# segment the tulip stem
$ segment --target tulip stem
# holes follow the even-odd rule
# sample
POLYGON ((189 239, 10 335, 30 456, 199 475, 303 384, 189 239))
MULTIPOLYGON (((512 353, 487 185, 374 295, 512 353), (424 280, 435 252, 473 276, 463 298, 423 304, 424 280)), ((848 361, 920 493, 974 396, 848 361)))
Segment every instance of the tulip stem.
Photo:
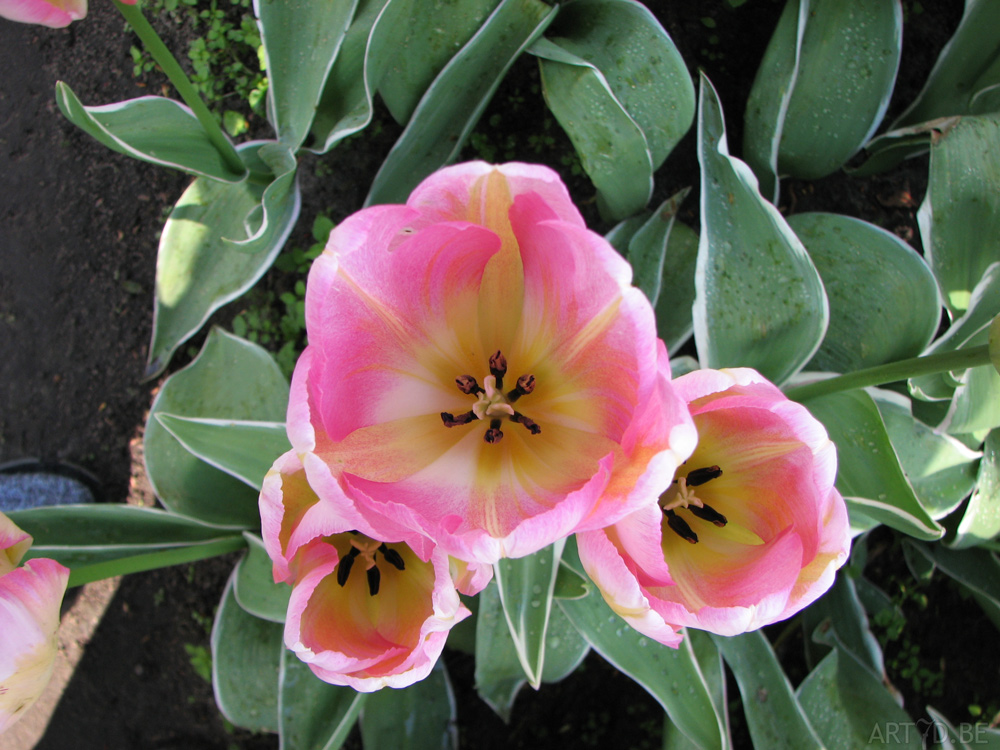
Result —
POLYGON ((195 115, 213 144, 222 156, 230 170, 238 174, 244 174, 247 169, 233 145, 226 136, 176 59, 144 16, 138 4, 134 5, 126 5, 116 0, 112 1, 138 36, 147 50, 169 79, 181 97, 195 115))
POLYGON ((877 386, 908 379, 914 377, 964 369, 991 364, 989 349, 987 345, 983 345, 954 351, 907 359, 880 366, 865 369, 798 386, 789 387, 784 393, 788 398, 800 402, 813 398, 847 390, 877 386))
POLYGON ((203 544, 198 544, 112 560, 71 568, 68 587, 78 586, 100 580, 126 574, 141 572, 192 562, 229 553, 246 547, 246 542, 242 535, 237 534, 203 544))

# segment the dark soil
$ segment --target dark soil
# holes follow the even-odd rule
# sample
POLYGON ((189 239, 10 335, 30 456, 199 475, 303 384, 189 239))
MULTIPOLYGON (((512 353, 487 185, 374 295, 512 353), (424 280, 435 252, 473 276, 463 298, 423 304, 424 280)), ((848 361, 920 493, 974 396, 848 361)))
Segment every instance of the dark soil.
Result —
MULTIPOLYGON (((6 73, 0 95, 0 172, 0 462, 29 456, 79 463, 102 479, 108 502, 149 502, 138 457, 142 426, 157 384, 141 382, 152 320, 153 280, 158 233, 163 215, 187 184, 187 178, 110 152, 61 118, 53 100, 54 81, 65 79, 85 104, 103 104, 161 91, 163 79, 152 73, 142 87, 133 77, 129 35, 109 2, 93 0, 90 17, 62 31, 0 21, 0 69, 6 73)), ((208 648, 208 624, 233 561, 228 559, 124 578, 38 746, 43 750, 277 748, 276 737, 249 735, 226 726, 215 708, 210 686, 196 674, 188 648, 208 648)), ((508 727, 474 694, 471 657, 449 652, 446 659, 457 695, 461 741, 469 748, 658 747, 662 713, 641 689, 594 656, 562 685, 521 692, 508 727)), ((649 2, 693 69, 703 68, 717 87, 726 110, 731 151, 739 155, 743 109, 753 76, 783 2, 756 0, 733 10, 728 2, 671 3, 649 2)), ((926 159, 917 159, 884 176, 858 180, 839 174, 813 183, 789 182, 780 202, 785 211, 826 210, 860 217, 893 231, 920 249, 914 216, 926 183, 926 159)), ((400 129, 383 111, 374 127, 322 160, 303 160, 303 216, 290 244, 306 248, 312 219, 321 212, 338 221, 359 208, 372 178, 400 129)), ((602 231, 589 184, 559 164, 570 148, 556 125, 556 146, 542 154, 525 150, 526 136, 545 125, 534 61, 520 60, 482 121, 483 142, 513 149, 515 159, 547 162, 563 171, 591 226, 602 231), (528 98, 523 117, 510 117, 512 94, 528 98)), ((913 98, 961 15, 961 1, 929 3, 908 21, 900 79, 887 121, 913 98)), ((956 721, 968 720, 966 705, 989 700, 993 674, 974 684, 981 656, 949 647, 944 695, 930 702, 956 721)), ((655 202, 699 180, 692 132, 657 174, 655 202)), ((955 607, 950 621, 980 622, 979 610, 941 585, 942 600, 955 607)), ((939 628, 921 628, 921 640, 934 654, 952 640, 953 629, 941 619, 939 628)), ((165 23, 169 44, 181 58, 186 45, 183 31, 165 23)), ((680 218, 697 227, 697 198, 690 195, 680 218)), ((915 715, 929 699, 901 686, 915 715)), ((225 325, 242 307, 238 301, 215 317, 225 325)), ((974 631, 995 644, 995 631, 974 631)), ((182 351, 171 366, 174 370, 187 359, 182 351)), ((271 277, 264 288, 282 283, 271 277)))

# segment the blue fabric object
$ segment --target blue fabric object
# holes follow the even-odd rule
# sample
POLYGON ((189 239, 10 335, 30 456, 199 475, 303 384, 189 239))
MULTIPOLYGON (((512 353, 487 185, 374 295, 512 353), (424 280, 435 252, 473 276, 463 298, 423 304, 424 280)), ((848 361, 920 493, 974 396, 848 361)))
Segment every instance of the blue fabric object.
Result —
POLYGON ((52 505, 62 505, 94 502, 95 498, 90 489, 82 482, 67 476, 43 471, 20 471, 11 473, 0 473, 0 511, 5 512, 52 505))

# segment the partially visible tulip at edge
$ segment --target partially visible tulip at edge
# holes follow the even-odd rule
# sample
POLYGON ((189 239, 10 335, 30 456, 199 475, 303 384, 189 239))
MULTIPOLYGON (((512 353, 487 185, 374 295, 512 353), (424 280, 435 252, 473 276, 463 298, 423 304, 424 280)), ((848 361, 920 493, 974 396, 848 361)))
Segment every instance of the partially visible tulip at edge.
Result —
MULTIPOLYGON (((0 0, 0 17, 19 22, 41 25, 53 28, 61 28, 67 26, 74 21, 83 19, 87 13, 87 0, 0 0)), ((120 0, 125 4, 134 5, 137 0, 120 0)))
POLYGON ((274 579, 292 585, 284 636, 285 645, 323 681, 368 692, 385 687, 402 688, 426 677, 439 657, 450 629, 472 613, 459 600, 458 591, 471 595, 479 592, 489 581, 493 572, 489 566, 472 566, 450 559, 441 549, 413 539, 413 548, 403 539, 373 529, 349 502, 332 503, 319 498, 309 485, 300 460, 293 451, 279 458, 263 482, 260 504, 264 544, 274 563, 274 579))
POLYGON ((326 502, 351 504, 373 525, 413 529, 456 558, 484 564, 533 553, 577 531, 602 528, 657 500, 695 445, 695 432, 685 406, 672 387, 666 351, 657 337, 653 310, 642 293, 631 285, 631 268, 602 237, 588 230, 555 171, 538 165, 471 162, 439 170, 416 188, 405 205, 372 206, 349 217, 333 231, 324 253, 313 264, 306 287, 306 323, 309 342, 293 373, 287 432, 313 489, 326 502))
POLYGON ((31 537, 20 529, 4 514, 0 513, 0 735, 20 719, 40 696, 51 678, 58 646, 56 637, 61 603, 67 585, 69 570, 55 561, 48 559, 34 559, 17 568, 19 562, 32 543, 31 537))
POLYGON ((698 446, 658 504, 640 510, 608 528, 577 535, 581 561, 612 609, 639 631, 672 647, 682 640, 678 628, 689 626, 722 635, 736 635, 785 619, 814 601, 832 585, 836 571, 849 555, 851 538, 845 502, 834 486, 837 456, 823 426, 801 405, 788 399, 753 369, 697 370, 674 380, 674 388, 687 402, 698 432, 698 446))

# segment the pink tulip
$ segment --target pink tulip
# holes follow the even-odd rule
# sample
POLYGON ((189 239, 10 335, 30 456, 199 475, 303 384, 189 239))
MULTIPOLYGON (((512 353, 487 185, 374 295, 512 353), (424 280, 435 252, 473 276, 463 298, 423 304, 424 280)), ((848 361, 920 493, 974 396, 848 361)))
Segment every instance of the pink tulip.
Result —
MULTIPOLYGON (((54 28, 61 28, 67 26, 73 21, 83 19, 87 13, 87 0, 0 0, 0 17, 14 21, 41 25, 54 28)), ((123 4, 134 5, 137 0, 122 0, 123 4)))
POLYGON ((460 601, 457 588, 468 594, 477 593, 491 580, 490 566, 470 566, 449 559, 441 549, 424 545, 424 557, 400 540, 376 535, 352 506, 321 500, 310 488, 299 458, 291 451, 280 458, 264 480, 260 502, 264 543, 274 563, 274 581, 293 585, 285 627, 285 644, 322 680, 368 693, 386 686, 402 688, 426 677, 441 653, 450 628, 471 614, 460 601))
POLYGON ((32 539, 0 512, 0 635, 0 735, 19 720, 41 694, 51 678, 58 646, 56 638, 61 602, 67 585, 69 570, 50 559, 33 559, 20 568, 15 567, 30 545, 32 539))
POLYGON ((643 508, 607 529, 579 535, 580 559, 611 607, 638 630, 670 646, 679 643, 678 627, 690 626, 723 635, 735 635, 785 619, 811 603, 829 588, 850 550, 850 534, 845 503, 834 486, 837 454, 822 425, 802 406, 790 400, 752 369, 699 370, 674 380, 674 388, 687 402, 699 435, 698 446, 658 505, 643 508))
POLYGON ((587 229, 557 175, 547 168, 523 164, 489 165, 477 161, 443 169, 420 184, 405 204, 370 207, 346 219, 331 235, 326 251, 314 264, 307 284, 306 313, 309 346, 294 371, 288 419, 289 438, 303 460, 310 484, 324 501, 346 496, 368 522, 416 529, 457 558, 485 563, 530 554, 578 530, 603 528, 642 506, 654 504, 694 445, 695 433, 684 405, 672 389, 666 352, 656 335, 653 311, 642 293, 631 286, 631 269, 604 239, 587 229))

